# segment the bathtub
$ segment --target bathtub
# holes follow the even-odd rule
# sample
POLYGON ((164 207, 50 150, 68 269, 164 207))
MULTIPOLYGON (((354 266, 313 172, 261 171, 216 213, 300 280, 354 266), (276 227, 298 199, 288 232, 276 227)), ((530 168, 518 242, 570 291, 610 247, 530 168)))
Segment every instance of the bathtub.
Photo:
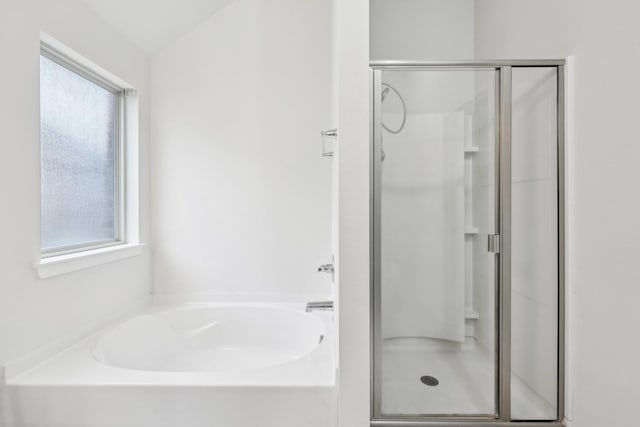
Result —
POLYGON ((335 425, 336 403, 332 312, 305 313, 305 302, 270 303, 254 302, 193 302, 171 304, 153 304, 83 339, 67 349, 7 381, 8 404, 19 422, 15 426, 129 426, 175 426, 276 427, 300 426, 327 427, 335 425))
POLYGON ((93 347, 93 355, 101 364, 126 369, 166 372, 232 372, 237 375, 257 370, 295 362, 307 362, 312 359, 312 353, 317 350, 327 333, 325 326, 318 317, 298 310, 282 307, 248 306, 218 306, 182 307, 138 316, 121 324, 99 337, 93 347))

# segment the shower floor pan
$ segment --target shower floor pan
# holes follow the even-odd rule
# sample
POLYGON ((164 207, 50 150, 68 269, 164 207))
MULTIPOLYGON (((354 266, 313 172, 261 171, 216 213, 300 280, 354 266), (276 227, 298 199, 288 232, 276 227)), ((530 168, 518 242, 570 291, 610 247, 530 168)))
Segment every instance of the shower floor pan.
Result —
MULTIPOLYGON (((382 412, 386 415, 459 414, 482 414, 493 413, 494 403, 494 361, 491 354, 471 337, 464 344, 435 339, 413 338, 394 338, 383 341, 382 380, 382 412), (434 381, 429 379, 421 380, 425 375, 437 379, 437 385, 433 385, 434 381)), ((541 420, 556 412, 547 402, 521 380, 514 376, 512 383, 512 397, 513 413, 537 414, 541 420)))

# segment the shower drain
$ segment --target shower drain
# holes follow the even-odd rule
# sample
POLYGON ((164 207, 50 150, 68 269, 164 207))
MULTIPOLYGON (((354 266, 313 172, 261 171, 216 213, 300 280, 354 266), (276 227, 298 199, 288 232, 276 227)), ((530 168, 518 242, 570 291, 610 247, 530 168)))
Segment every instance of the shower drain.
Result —
POLYGON ((439 383, 438 379, 432 376, 425 375, 420 378, 420 381, 424 384, 430 386, 437 386, 439 383))

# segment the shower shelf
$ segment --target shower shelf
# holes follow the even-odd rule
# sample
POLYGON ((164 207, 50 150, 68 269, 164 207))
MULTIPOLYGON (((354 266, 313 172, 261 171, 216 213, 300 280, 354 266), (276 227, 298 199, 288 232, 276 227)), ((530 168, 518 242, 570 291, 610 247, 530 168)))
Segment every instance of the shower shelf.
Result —
POLYGON ((465 154, 468 154, 475 153, 479 152, 479 147, 475 147, 471 146, 473 147, 465 147, 464 150, 465 154))
POLYGON ((478 228, 474 227, 466 227, 465 230, 465 235, 477 235, 479 232, 478 228))
POLYGON ((477 319, 480 317, 478 312, 474 309, 469 307, 465 309, 465 319, 477 319))

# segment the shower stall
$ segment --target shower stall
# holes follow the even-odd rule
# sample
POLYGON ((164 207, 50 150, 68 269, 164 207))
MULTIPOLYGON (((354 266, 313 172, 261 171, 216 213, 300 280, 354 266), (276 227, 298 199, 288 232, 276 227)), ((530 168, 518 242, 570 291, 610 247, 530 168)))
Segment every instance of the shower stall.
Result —
POLYGON ((386 61, 371 63, 373 76, 371 176, 372 200, 372 282, 371 287, 372 425, 387 426, 428 425, 474 425, 559 426, 564 414, 564 189, 563 127, 564 60, 535 61, 480 61, 429 63, 386 61))

